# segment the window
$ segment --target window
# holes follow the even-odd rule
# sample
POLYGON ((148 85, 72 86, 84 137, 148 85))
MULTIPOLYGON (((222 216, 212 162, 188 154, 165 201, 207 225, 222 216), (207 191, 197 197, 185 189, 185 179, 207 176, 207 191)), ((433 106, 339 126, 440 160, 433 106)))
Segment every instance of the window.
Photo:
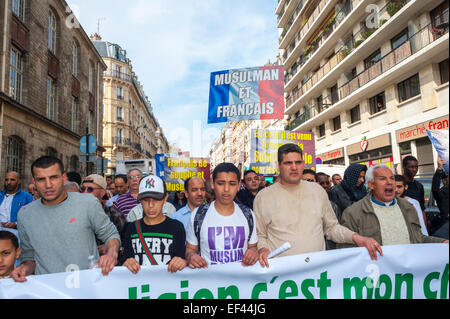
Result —
POLYGON ((365 68, 367 69, 369 68, 378 62, 381 58, 381 53, 379 48, 378 50, 373 53, 367 58, 364 61, 365 68))
POLYGON ((12 3, 12 11, 20 20, 24 22, 25 18, 25 0, 13 0, 12 3))
POLYGON ((442 2, 439 6, 432 10, 430 14, 431 14, 432 25, 434 28, 443 29, 447 29, 448 31, 449 15, 449 1, 447 0, 442 2))
POLYGON ((45 155, 48 156, 57 157, 58 154, 56 149, 52 148, 53 147, 48 147, 45 152, 45 155))
POLYGON ((332 119, 333 129, 333 131, 337 131, 341 129, 341 122, 340 115, 332 119))
POLYGON ((23 61, 23 56, 19 51, 12 47, 10 57, 10 96, 17 101, 21 103, 22 87, 22 83, 23 61))
POLYGON ((117 99, 123 100, 124 99, 123 92, 123 87, 119 86, 118 86, 116 90, 117 94, 117 99))
POLYGON ((49 16, 48 23, 49 21, 48 30, 48 49, 54 54, 56 54, 56 31, 57 25, 56 18, 53 12, 51 11, 49 12, 49 16))
POLYGON ((322 125, 318 126, 319 137, 321 137, 325 136, 325 124, 320 124, 322 125))
POLYGON ((360 121, 360 106, 358 105, 354 107, 350 110, 350 119, 351 123, 354 123, 360 121))
POLYGON ((398 84, 398 90, 399 98, 400 102, 407 100, 411 98, 420 94, 420 87, 419 78, 418 74, 415 74, 415 75, 399 83, 398 84))
POLYGON ((72 106, 71 123, 71 127, 72 131, 78 133, 78 104, 76 100, 76 98, 72 97, 72 106))
POLYGON ((323 99, 322 95, 317 98, 316 99, 316 103, 317 111, 318 113, 322 112, 323 104, 323 99))
POLYGON ((123 129, 117 129, 117 144, 123 144, 123 129))
POLYGON ((23 166, 25 157, 24 150, 25 150, 24 145, 25 144, 23 140, 16 136, 8 136, 7 140, 6 159, 6 172, 12 171, 17 171, 21 176, 23 172, 23 166))
POLYGON ((78 172, 79 170, 79 163, 78 156, 76 155, 72 155, 70 159, 69 170, 69 171, 74 172, 78 172))
POLYGON ((78 73, 78 50, 79 52, 77 42, 73 41, 72 46, 72 75, 75 77, 77 77, 78 73))
POLYGON ((384 110, 386 108, 385 101, 385 97, 384 90, 383 92, 369 99, 370 110, 370 114, 374 114, 384 110))
POLYGON ((440 73, 441 84, 443 84, 447 82, 449 82, 449 59, 447 59, 439 63, 439 67, 440 73))
POLYGON ((49 77, 47 80, 47 94, 46 98, 47 108, 47 117, 52 120, 56 120, 56 100, 57 102, 56 93, 56 83, 53 79, 49 77))
POLYGON ((331 88, 331 103, 334 104, 338 102, 339 100, 338 89, 337 84, 331 88))
POLYGON ((123 108, 121 107, 117 107, 117 121, 123 121, 123 108))
POLYGON ((89 72, 88 76, 88 80, 89 92, 93 93, 94 79, 94 71, 92 63, 89 63, 89 68, 88 72, 89 72))
POLYGON ((400 46, 408 40, 408 29, 406 28, 396 36, 395 37, 391 39, 392 50, 394 50, 400 46))

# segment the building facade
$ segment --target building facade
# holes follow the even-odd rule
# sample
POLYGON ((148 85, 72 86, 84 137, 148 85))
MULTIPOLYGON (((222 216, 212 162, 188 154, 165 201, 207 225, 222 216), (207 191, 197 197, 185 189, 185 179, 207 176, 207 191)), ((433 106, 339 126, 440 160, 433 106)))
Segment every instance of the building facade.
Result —
POLYGON ((448 1, 435 0, 280 0, 276 10, 280 32, 280 56, 285 68, 285 82, 286 112, 289 120, 288 130, 315 132, 316 156, 324 163, 348 165, 352 163, 363 163, 367 165, 385 163, 401 173, 401 161, 404 156, 411 154, 419 159, 419 173, 433 173, 437 160, 437 154, 427 137, 426 129, 448 129, 449 112, 448 81, 449 68, 448 1))
MULTIPOLYGON (((103 116, 102 105, 102 77, 106 66, 84 30, 75 19, 67 3, 63 0, 44 0, 40 1, 20 0, 6 0, 0 2, 1 48, 0 117, 1 159, 0 176, 4 176, 6 171, 18 171, 22 176, 23 186, 31 181, 30 164, 41 155, 52 155, 61 159, 67 171, 76 171, 84 175, 86 171, 86 164, 80 162, 79 140, 86 132, 93 135, 100 141, 95 155, 101 156, 103 149, 101 144, 102 138, 101 120, 103 116)), ((87 173, 95 172, 95 163, 89 163, 87 173)))
POLYGON ((212 169, 219 164, 223 162, 231 162, 237 167, 238 167, 243 177, 244 171, 250 167, 251 149, 251 132, 256 129, 273 130, 281 131, 285 129, 287 122, 285 119, 278 119, 274 120, 264 120, 242 121, 227 122, 223 128, 220 135, 212 142, 209 156, 210 156, 212 169))
POLYGON ((107 68, 103 75, 103 89, 104 93, 103 100, 104 113, 103 122, 103 143, 105 150, 104 157, 110 160, 108 166, 107 173, 113 175, 116 171, 116 160, 152 159, 158 153, 168 153, 169 145, 162 128, 153 113, 151 104, 133 69, 131 62, 126 55, 126 51, 116 44, 101 40, 99 34, 91 37, 95 46, 102 56, 107 68))

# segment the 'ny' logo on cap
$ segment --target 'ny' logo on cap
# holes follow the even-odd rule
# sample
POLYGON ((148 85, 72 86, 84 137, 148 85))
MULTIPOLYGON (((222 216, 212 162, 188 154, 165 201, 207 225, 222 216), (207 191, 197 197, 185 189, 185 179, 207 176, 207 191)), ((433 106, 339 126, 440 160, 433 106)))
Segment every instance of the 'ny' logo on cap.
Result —
POLYGON ((152 177, 152 179, 147 179, 146 183, 145 187, 146 185, 146 188, 153 188, 155 187, 154 183, 155 185, 155 181, 152 177))

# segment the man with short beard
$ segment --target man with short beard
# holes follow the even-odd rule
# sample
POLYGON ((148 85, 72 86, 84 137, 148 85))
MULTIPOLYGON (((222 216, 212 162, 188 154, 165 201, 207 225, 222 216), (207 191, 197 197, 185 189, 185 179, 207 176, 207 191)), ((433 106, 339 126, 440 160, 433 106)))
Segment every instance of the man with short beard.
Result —
POLYGON ((242 203, 248 207, 253 210, 253 204, 255 197, 259 190, 260 183, 260 179, 258 175, 252 170, 247 170, 244 174, 244 182, 245 188, 240 190, 237 194, 236 198, 238 202, 242 203))
POLYGON ((286 242, 290 242, 291 248, 278 256, 287 256, 322 251, 326 248, 324 237, 338 243, 354 243, 358 246, 363 246, 367 248, 372 259, 377 259, 377 251, 381 254, 381 249, 373 246, 375 240, 363 236, 340 225, 332 208, 325 190, 319 184, 301 180, 305 164, 301 148, 297 144, 290 143, 282 146, 278 149, 278 168, 280 180, 270 187, 260 191, 257 195, 254 202, 254 209, 256 220, 256 226, 259 242, 258 246, 260 258, 260 263, 264 268, 269 266, 268 257, 269 253, 282 245, 286 242))
MULTIPOLYGON (((448 240, 436 237, 426 236, 422 233, 416 210, 406 199, 395 197, 395 180, 394 175, 390 167, 385 164, 378 164, 368 169, 366 177, 371 192, 362 199, 349 207, 343 212, 342 221, 342 225, 347 227, 352 230, 357 230, 362 235, 373 237, 376 241, 373 245, 373 247, 392 245, 423 243, 448 243, 448 240)), ((352 247, 352 245, 344 244, 338 244, 338 248, 352 247)))
POLYGON ((16 172, 13 171, 6 173, 5 178, 4 191, 0 193, 0 226, 7 228, 17 228, 17 218, 19 210, 24 206, 33 201, 33 196, 30 194, 21 190, 20 187, 21 182, 19 174, 16 172))
POLYGON ((190 218, 191 213, 197 209, 200 205, 204 203, 206 194, 206 190, 205 183, 203 179, 199 177, 191 177, 186 180, 184 184, 184 189, 185 195, 187 199, 187 204, 174 213, 171 218, 179 221, 183 223, 184 228, 186 229, 190 218))
POLYGON ((33 180, 41 199, 34 201, 23 208, 18 216, 18 228, 22 251, 22 264, 11 273, 11 277, 14 281, 23 282, 27 280, 27 276, 62 272, 66 272, 70 265, 77 265, 80 270, 91 268, 89 257, 93 256, 94 260, 98 260, 98 266, 102 271, 102 275, 106 275, 116 266, 120 242, 119 235, 116 229, 104 212, 98 200, 91 195, 76 193, 67 193, 64 189, 64 180, 66 176, 62 162, 57 158, 49 156, 44 156, 33 162, 31 169, 33 180), (107 253, 99 258, 96 242, 96 237, 105 243, 107 253))

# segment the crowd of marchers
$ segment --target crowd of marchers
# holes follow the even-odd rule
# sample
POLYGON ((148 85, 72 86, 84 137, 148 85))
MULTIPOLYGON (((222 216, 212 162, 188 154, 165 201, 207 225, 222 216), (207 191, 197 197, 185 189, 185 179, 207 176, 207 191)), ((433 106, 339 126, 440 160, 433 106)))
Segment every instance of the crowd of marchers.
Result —
POLYGON ((244 171, 242 181, 239 169, 233 163, 221 163, 214 168, 210 180, 194 177, 184 180, 184 192, 169 193, 162 178, 154 175, 145 175, 138 169, 132 169, 126 174, 105 178, 97 173, 82 178, 78 173, 65 172, 62 162, 57 158, 45 156, 35 160, 31 166, 32 180, 27 192, 20 189, 21 181, 18 172, 7 172, 4 189, 0 196, 0 278, 11 278, 17 282, 24 282, 28 276, 64 272, 75 265, 81 270, 99 267, 105 276, 117 266, 123 266, 137 274, 143 266, 163 265, 172 273, 187 268, 203 268, 218 264, 238 262, 245 266, 259 264, 263 267, 270 267, 269 254, 288 241, 290 248, 278 256, 285 256, 350 247, 365 247, 371 259, 383 258, 383 246, 423 243, 448 243, 448 173, 443 170, 444 162, 440 160, 433 178, 432 191, 440 210, 443 225, 432 234, 428 234, 423 185, 415 179, 419 165, 416 158, 407 155, 402 161, 403 175, 395 175, 389 166, 382 164, 369 167, 359 164, 350 165, 342 176, 335 174, 331 176, 305 168, 301 150, 296 144, 285 144, 278 149, 277 160, 278 175, 272 184, 251 170, 244 171))

